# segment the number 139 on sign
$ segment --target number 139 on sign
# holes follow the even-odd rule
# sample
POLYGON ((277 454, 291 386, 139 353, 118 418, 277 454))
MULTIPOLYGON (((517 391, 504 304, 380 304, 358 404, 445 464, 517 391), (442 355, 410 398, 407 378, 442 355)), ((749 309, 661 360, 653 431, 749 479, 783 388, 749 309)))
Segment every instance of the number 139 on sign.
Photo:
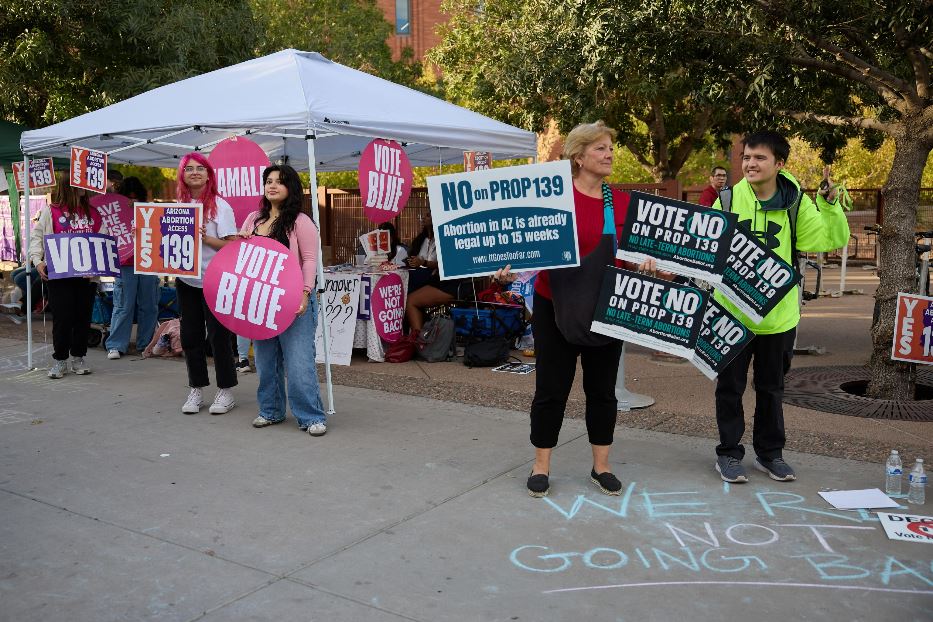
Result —
POLYGON ((176 233, 166 235, 162 238, 161 247, 161 252, 164 269, 175 270, 191 271, 194 265, 194 247, 195 239, 190 235, 184 235, 176 233))
POLYGON ((103 190, 106 183, 106 171, 100 168, 92 167, 89 166, 86 170, 86 182, 87 186, 96 189, 103 190))

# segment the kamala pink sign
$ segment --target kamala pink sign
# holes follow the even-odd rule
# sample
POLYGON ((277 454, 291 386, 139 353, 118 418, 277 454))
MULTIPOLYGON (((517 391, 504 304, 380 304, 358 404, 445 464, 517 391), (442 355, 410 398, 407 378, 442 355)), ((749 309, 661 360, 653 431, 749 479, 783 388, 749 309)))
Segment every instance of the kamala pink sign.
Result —
POLYGON ((392 343, 398 341, 402 335, 402 325, 405 312, 405 298, 403 281, 399 275, 393 273, 384 276, 378 280, 370 299, 371 315, 376 331, 380 338, 387 342, 392 343))
POLYGON ((270 164, 270 160, 263 150, 256 143, 245 137, 233 137, 223 141, 215 146, 208 158, 215 171, 218 192, 233 208, 237 227, 241 227, 248 214, 259 209, 259 202, 263 192, 262 173, 270 164))
POLYGON ((92 196, 89 200, 90 204, 98 210, 103 222, 107 224, 110 235, 116 239, 117 249, 121 266, 129 265, 133 263, 134 246, 133 231, 134 212, 132 202, 125 196, 113 193, 92 196))
POLYGON ((282 244, 261 235, 228 243, 213 257, 205 273, 203 282, 205 298, 210 309, 221 324, 236 334, 256 340, 268 339, 285 331, 295 319, 303 298, 303 278, 298 260, 282 244))
POLYGON ((375 139, 362 152, 358 171, 361 196, 367 218, 378 224, 394 219, 406 205, 410 195, 413 176, 411 166, 407 156, 398 142, 375 139))

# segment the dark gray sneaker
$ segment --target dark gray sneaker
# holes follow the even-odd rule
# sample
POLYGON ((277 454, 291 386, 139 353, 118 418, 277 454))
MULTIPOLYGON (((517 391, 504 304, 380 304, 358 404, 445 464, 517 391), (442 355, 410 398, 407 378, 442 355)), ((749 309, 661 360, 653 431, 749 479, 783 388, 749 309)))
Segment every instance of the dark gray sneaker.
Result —
POLYGON ((755 461, 755 468, 760 471, 767 473, 770 478, 776 481, 794 481, 796 477, 794 470, 781 458, 777 458, 769 460, 758 457, 755 461))
POLYGON ((723 481, 731 483, 744 483, 748 481, 746 472, 740 460, 728 455, 718 456, 715 468, 720 475, 723 481))

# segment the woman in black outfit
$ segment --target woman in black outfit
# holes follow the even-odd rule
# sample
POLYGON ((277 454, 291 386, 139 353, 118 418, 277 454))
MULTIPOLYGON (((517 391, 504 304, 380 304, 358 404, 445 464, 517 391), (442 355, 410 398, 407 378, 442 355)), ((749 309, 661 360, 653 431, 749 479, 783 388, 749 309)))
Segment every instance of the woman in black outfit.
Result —
MULTIPOLYGON (((586 425, 593 458, 590 478, 600 491, 609 495, 621 495, 622 484, 611 471, 609 457, 617 414, 615 387, 622 346, 621 341, 595 334, 589 330, 605 266, 615 261, 616 241, 621 235, 629 200, 628 193, 611 189, 604 180, 612 173, 614 130, 600 122, 578 125, 566 136, 563 157, 571 161, 575 218, 581 259, 580 267, 541 271, 536 280, 532 324, 537 358, 536 371, 536 389, 531 408, 531 441, 535 449, 535 461, 527 483, 528 493, 535 498, 548 495, 551 452, 557 443, 578 360, 582 365, 586 425)), ((494 275, 500 281, 514 280, 509 265, 494 275)), ((638 269, 655 273, 655 260, 648 260, 638 269)))

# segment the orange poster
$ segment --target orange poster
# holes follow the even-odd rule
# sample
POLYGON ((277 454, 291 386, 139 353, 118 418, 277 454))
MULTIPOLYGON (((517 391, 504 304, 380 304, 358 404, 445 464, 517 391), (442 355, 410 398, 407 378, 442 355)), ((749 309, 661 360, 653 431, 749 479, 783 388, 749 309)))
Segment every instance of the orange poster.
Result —
POLYGON ((136 274, 148 274, 168 276, 184 276, 201 279, 201 246, 202 206, 197 203, 136 203, 134 207, 134 243, 135 247, 134 270, 136 274))
POLYGON ((907 362, 927 364, 933 364, 933 297, 928 297, 911 294, 899 293, 897 301, 892 359, 907 362))

